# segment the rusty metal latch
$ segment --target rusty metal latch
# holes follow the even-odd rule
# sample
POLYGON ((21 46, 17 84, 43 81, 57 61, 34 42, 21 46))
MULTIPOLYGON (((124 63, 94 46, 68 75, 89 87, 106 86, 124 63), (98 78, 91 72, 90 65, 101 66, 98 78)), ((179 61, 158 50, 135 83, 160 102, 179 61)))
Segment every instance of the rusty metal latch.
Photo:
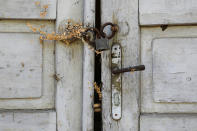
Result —
POLYGON ((143 65, 137 65, 139 66, 134 66, 120 69, 114 68, 112 71, 113 74, 117 74, 127 72, 141 71, 145 70, 145 66, 143 65))
POLYGON ((110 50, 110 48, 108 40, 114 37, 118 30, 118 25, 114 24, 110 22, 108 22, 102 25, 100 30, 99 30, 96 28, 91 27, 87 28, 83 34, 83 39, 93 48, 97 51, 98 51, 102 52, 100 51, 110 50), (109 26, 111 27, 110 31, 112 32, 110 33, 112 34, 108 35, 104 32, 105 27, 106 27, 109 26), (91 38, 92 35, 92 40, 91 38))
POLYGON ((112 118, 115 120, 120 120, 122 116, 122 82, 122 73, 127 72, 141 71, 145 70, 145 66, 144 65, 134 66, 126 68, 122 68, 122 52, 121 45, 118 43, 113 43, 111 50, 111 84, 111 94, 112 100, 111 98, 112 106, 112 118))

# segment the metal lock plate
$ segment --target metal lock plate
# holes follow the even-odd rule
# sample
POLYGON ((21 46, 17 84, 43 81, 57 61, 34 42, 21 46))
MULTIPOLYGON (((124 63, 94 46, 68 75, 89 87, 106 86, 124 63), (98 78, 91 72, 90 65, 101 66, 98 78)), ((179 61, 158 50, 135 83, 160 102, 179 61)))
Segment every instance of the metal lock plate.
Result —
POLYGON ((95 42, 95 47, 97 48, 94 48, 98 51, 110 50, 108 49, 110 49, 108 39, 107 38, 103 38, 101 37, 100 39, 96 39, 95 42))
MULTIPOLYGON (((111 94, 112 100, 111 98, 112 102, 112 117, 114 120, 118 120, 121 119, 122 113, 121 106, 122 108, 122 75, 121 73, 117 74, 115 74, 111 73, 111 94)), ((112 68, 111 70, 117 69, 121 69, 122 67, 121 51, 121 47, 119 43, 113 43, 111 51, 112 52, 111 57, 111 68, 112 68)))

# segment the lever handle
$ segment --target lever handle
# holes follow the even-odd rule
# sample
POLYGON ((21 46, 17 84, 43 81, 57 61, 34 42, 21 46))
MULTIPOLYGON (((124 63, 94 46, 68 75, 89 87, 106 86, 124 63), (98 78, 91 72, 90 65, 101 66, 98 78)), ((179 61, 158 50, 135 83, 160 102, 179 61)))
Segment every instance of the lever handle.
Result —
POLYGON ((113 74, 117 74, 126 72, 137 71, 141 71, 145 70, 145 66, 143 65, 137 65, 139 66, 134 66, 120 69, 113 69, 112 72, 113 74))

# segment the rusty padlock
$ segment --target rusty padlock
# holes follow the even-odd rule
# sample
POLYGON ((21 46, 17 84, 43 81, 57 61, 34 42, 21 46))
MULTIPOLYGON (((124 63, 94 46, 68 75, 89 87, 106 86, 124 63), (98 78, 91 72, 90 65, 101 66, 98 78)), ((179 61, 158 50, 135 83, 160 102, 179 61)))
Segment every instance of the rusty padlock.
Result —
POLYGON ((100 37, 101 38, 96 38, 95 43, 95 50, 100 51, 105 51, 110 49, 109 42, 110 41, 106 38, 100 37))

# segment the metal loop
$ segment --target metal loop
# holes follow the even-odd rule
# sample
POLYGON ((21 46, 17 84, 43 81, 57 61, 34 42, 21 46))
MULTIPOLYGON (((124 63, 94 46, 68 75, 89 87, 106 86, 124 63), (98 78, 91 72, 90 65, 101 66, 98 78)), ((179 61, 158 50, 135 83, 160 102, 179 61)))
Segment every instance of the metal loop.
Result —
POLYGON ((113 37, 114 37, 115 34, 118 30, 118 25, 114 24, 110 22, 106 22, 108 23, 103 24, 100 31, 101 36, 105 38, 110 39, 113 37), (107 26, 110 25, 111 27, 112 34, 110 36, 106 36, 108 35, 104 32, 104 28, 107 26))
POLYGON ((96 38, 95 31, 94 32, 91 28, 87 28, 85 31, 86 32, 83 32, 82 36, 87 43, 92 42, 94 42, 96 38), (86 34, 89 32, 91 32, 93 35, 93 41, 89 40, 92 38, 86 34))
POLYGON ((85 32, 92 31, 97 35, 94 35, 98 38, 102 38, 101 37, 100 31, 96 28, 92 27, 88 28, 87 28, 85 32))

